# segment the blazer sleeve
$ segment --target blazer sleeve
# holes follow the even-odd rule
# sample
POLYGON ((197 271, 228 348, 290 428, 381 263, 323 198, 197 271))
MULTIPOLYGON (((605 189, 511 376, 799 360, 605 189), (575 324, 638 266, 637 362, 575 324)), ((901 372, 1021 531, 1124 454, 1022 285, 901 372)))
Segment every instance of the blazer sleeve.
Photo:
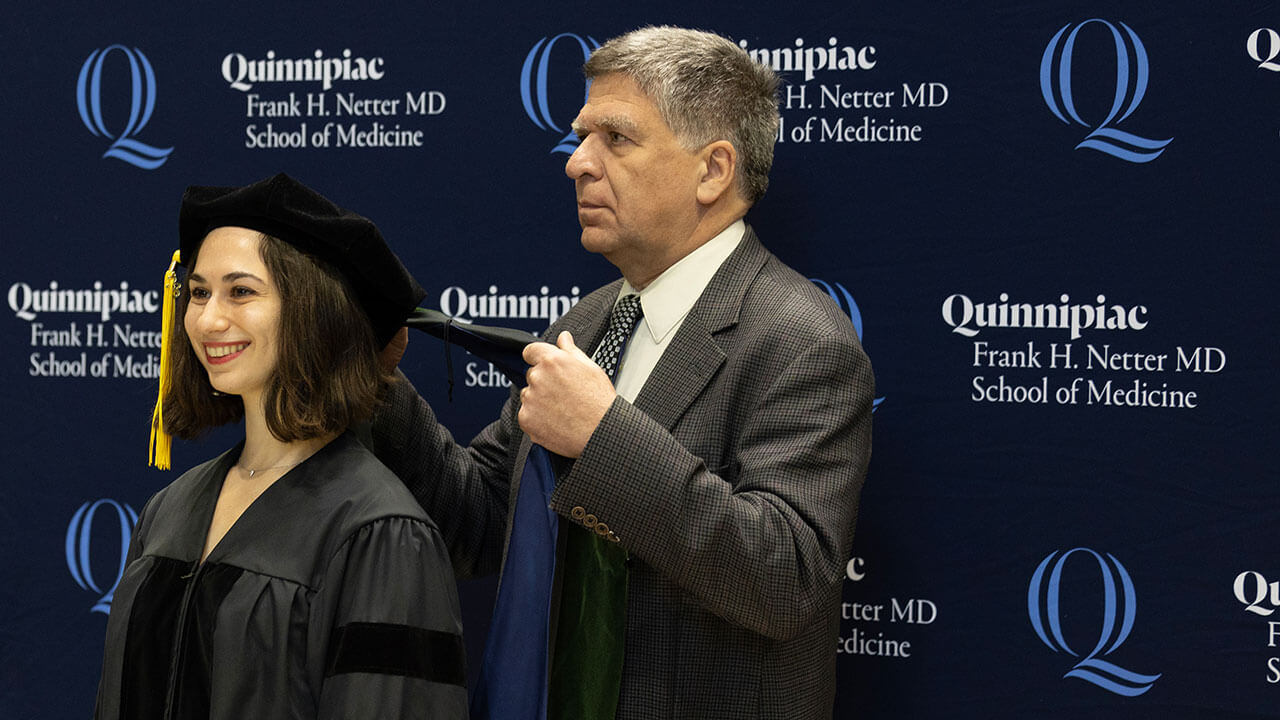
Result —
POLYGON ((519 437, 513 399, 508 400, 499 419, 479 433, 469 446, 458 445, 449 431, 437 421, 432 409, 403 374, 398 371, 385 403, 372 420, 370 450, 401 479, 422 507, 439 527, 458 577, 466 578, 498 572, 505 537, 514 447, 519 437))
POLYGON ((724 434, 732 448, 723 467, 710 468, 661 425, 626 400, 616 399, 568 476, 560 479, 551 507, 566 517, 574 506, 586 507, 611 529, 628 552, 668 576, 712 612, 737 625, 783 640, 801 631, 838 596, 852 540, 859 496, 869 460, 873 380, 869 363, 851 329, 815 340, 761 383, 748 412, 736 414, 738 427, 713 427, 730 414, 713 408, 699 418, 712 420, 703 427, 676 426, 677 433, 724 434))

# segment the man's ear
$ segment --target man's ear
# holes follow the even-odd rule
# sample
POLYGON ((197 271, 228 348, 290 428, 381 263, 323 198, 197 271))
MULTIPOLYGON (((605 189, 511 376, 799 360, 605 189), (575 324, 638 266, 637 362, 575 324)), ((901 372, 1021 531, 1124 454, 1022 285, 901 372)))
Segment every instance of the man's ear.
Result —
POLYGON ((727 192, 733 192, 735 183, 737 156, 736 150, 732 144, 724 139, 706 145, 700 152, 703 165, 703 172, 698 184, 697 197, 699 203, 709 206, 717 202, 727 192))

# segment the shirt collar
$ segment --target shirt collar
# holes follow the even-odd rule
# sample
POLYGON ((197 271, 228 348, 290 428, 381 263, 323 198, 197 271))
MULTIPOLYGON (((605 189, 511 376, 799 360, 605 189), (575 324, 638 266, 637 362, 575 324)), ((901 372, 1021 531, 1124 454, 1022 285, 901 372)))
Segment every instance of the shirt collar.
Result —
MULTIPOLYGON (((644 322, 654 343, 661 343, 689 312, 722 264, 737 247, 745 234, 745 222, 739 219, 708 241, 671 266, 639 292, 644 322)), ((619 296, 636 293, 635 289, 624 279, 619 296)))

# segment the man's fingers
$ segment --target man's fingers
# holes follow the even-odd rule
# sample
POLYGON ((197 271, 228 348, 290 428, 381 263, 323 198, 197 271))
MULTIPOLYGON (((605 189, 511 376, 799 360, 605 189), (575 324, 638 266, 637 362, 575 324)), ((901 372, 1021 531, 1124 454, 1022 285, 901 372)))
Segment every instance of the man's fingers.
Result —
POLYGON ((563 330, 557 338, 557 347, 580 360, 584 360, 594 365, 594 362, 583 350, 576 346, 574 339, 570 332, 563 330))
POLYGON ((546 358, 548 354, 556 351, 556 346, 543 342, 535 342, 527 344, 522 352, 522 356, 525 362, 532 366, 546 358))

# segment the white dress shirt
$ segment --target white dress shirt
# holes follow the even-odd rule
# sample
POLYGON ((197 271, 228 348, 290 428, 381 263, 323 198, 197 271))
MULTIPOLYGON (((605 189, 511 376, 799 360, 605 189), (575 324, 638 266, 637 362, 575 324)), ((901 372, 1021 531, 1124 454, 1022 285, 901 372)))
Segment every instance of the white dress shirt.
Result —
MULTIPOLYGON (((615 378, 615 389, 626 401, 633 402, 685 318, 721 265, 737 247, 745 234, 745 222, 739 219, 717 235, 671 266, 639 292, 643 315, 625 348, 615 378)), ((638 293, 625 279, 618 296, 638 293)))

